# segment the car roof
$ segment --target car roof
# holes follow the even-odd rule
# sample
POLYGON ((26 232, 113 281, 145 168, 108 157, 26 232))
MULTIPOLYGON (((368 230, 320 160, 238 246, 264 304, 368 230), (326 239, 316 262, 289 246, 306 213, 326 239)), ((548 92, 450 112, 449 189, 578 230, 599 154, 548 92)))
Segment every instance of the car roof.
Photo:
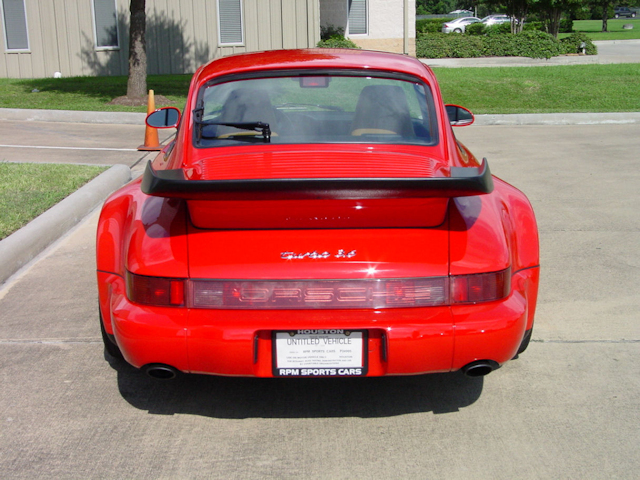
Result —
POLYGON ((235 55, 214 60, 201 67, 194 76, 194 81, 201 83, 220 75, 243 73, 247 72, 300 69, 337 69, 374 70, 405 73, 411 75, 424 78, 429 84, 435 84, 435 79, 430 69, 415 58, 404 55, 355 49, 333 49, 313 48, 315 49, 276 50, 235 55))

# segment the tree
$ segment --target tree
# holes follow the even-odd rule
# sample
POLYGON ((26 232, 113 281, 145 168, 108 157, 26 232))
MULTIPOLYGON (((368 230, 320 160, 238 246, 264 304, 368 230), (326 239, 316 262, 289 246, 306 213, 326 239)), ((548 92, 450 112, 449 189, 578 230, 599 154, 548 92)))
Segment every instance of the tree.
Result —
POLYGON ((542 18, 548 24, 548 32, 556 38, 557 38, 559 31, 561 18, 563 14, 567 15, 573 12, 583 4, 583 0, 539 0, 535 5, 535 9, 539 12, 542 18))
POLYGON ((511 33, 519 33, 522 31, 526 17, 532 4, 534 4, 536 0, 487 0, 485 3, 490 7, 503 11, 511 17, 511 33))
POLYGON ((147 67, 146 44, 146 21, 145 6, 146 0, 130 0, 130 7, 129 66, 127 89, 127 96, 129 99, 144 100, 147 94, 147 67))

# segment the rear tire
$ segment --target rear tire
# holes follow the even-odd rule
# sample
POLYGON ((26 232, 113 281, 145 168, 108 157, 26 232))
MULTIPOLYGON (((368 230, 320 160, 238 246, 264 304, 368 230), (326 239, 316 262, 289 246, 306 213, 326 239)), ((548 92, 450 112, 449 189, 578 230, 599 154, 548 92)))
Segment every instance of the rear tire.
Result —
POLYGON ((517 352, 517 356, 518 355, 522 353, 526 350, 530 342, 532 334, 532 328, 528 329, 530 330, 526 330, 523 339, 519 348, 517 352))
POLYGON ((453 30, 453 33, 462 33, 462 30, 459 28, 457 28, 453 30))
POLYGON ((115 342, 107 333, 104 327, 104 323, 102 317, 102 315, 99 308, 99 316, 102 338, 104 346, 104 350, 112 357, 118 359, 124 359, 124 358, 119 348, 115 342))

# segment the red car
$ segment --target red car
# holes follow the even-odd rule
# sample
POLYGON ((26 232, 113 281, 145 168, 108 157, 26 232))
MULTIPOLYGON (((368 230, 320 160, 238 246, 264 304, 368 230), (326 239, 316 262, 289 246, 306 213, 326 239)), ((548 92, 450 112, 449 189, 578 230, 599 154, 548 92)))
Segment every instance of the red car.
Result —
POLYGON ((486 160, 479 161, 455 138, 451 126, 473 123, 471 112, 459 106, 444 106, 436 79, 428 67, 408 56, 357 50, 314 49, 243 54, 213 61, 195 72, 183 114, 171 107, 149 114, 147 124, 155 128, 178 127, 175 139, 147 166, 144 175, 113 194, 104 204, 97 231, 97 272, 102 330, 106 351, 157 378, 171 378, 180 372, 235 376, 279 377, 408 375, 462 370, 469 376, 485 375, 525 349, 531 336, 539 280, 539 248, 535 216, 525 194, 491 174, 486 160))

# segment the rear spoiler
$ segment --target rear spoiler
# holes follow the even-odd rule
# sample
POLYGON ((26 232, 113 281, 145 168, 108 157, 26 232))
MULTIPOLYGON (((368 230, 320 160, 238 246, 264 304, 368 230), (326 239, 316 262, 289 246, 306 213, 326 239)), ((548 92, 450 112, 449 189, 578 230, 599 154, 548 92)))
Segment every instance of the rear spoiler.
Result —
POLYGON ((141 184, 141 191, 148 195, 189 200, 263 200, 310 199, 351 199, 449 197, 474 196, 493 192, 493 183, 487 160, 484 158, 480 167, 451 167, 451 177, 419 178, 322 178, 276 179, 210 180, 186 180, 183 169, 161 170, 154 170, 149 160, 141 184))

